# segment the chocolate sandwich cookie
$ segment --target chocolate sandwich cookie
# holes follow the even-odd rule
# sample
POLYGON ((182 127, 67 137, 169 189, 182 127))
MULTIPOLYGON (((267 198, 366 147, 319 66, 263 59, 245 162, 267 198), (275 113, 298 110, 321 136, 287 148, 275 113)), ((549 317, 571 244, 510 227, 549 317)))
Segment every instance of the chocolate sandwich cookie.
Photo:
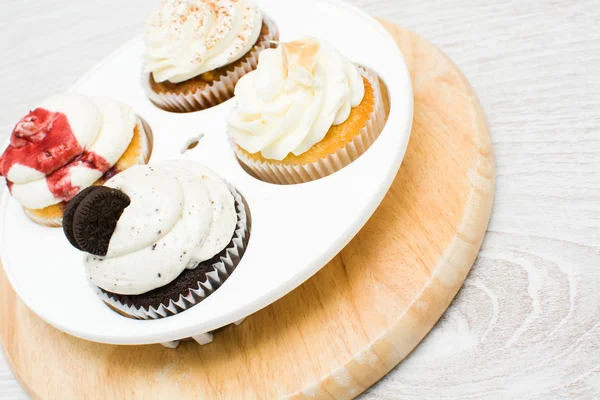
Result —
POLYGON ((88 188, 77 195, 69 204, 66 209, 63 224, 63 230, 67 238, 72 245, 82 251, 99 256, 106 256, 109 244, 119 219, 123 212, 130 204, 130 198, 124 192, 108 187, 98 186, 88 188))
POLYGON ((96 186, 92 186, 85 189, 73 198, 69 203, 66 208, 64 212, 63 219, 63 231, 66 237, 73 247, 81 250, 75 238, 73 231, 73 221, 75 212, 82 199, 86 197, 91 191, 98 189, 96 186))

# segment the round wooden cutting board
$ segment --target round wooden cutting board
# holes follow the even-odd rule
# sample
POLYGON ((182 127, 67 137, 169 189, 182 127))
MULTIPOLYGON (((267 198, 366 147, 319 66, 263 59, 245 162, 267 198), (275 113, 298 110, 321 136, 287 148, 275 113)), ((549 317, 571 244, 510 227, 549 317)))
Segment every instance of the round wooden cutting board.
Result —
POLYGON ((354 397, 381 378, 404 358, 426 335, 449 305, 469 272, 482 242, 491 211, 494 191, 494 165, 492 145, 486 119, 475 94, 462 74, 446 56, 425 40, 410 31, 382 22, 397 40, 411 72, 415 98, 413 131, 404 162, 389 192, 380 207, 362 230, 342 252, 317 274, 287 296, 249 317, 239 326, 229 326, 216 331, 212 344, 201 346, 194 342, 182 342, 175 351, 161 346, 109 346, 83 341, 60 332, 41 321, 21 303, 0 269, 0 338, 9 363, 23 386, 34 398, 206 398, 247 399, 296 398, 340 399, 354 397))

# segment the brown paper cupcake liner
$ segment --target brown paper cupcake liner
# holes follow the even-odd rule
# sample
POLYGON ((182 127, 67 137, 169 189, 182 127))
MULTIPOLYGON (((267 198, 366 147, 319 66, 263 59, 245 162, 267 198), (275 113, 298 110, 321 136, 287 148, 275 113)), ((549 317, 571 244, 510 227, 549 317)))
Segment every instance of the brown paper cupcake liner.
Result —
POLYGON ((210 265, 210 271, 206 273, 206 281, 198 281, 195 286, 190 288, 189 293, 185 296, 181 293, 177 298, 172 299, 166 304, 162 304, 157 307, 137 307, 131 304, 125 304, 115 298, 115 296, 104 291, 92 284, 98 295, 106 304, 118 312, 134 318, 146 320, 163 318, 175 315, 192 307, 205 299, 220 287, 236 268, 245 252, 249 237, 249 215, 243 197, 230 185, 230 189, 234 197, 237 211, 237 224, 232 240, 218 261, 210 265))
MULTIPOLYGON (((137 125, 142 143, 142 150, 138 156, 136 164, 147 164, 151 155, 153 143, 153 139, 150 127, 142 118, 137 117, 137 125)), ((38 215, 35 210, 32 210, 24 207, 25 214, 34 222, 40 225, 50 227, 62 227, 62 213, 58 216, 54 218, 45 218, 38 215)), ((107 180, 104 175, 95 184, 103 183, 107 180)))
POLYGON ((266 182, 278 184, 299 184, 319 179, 335 173, 359 158, 375 141, 385 126, 386 120, 386 114, 379 79, 373 71, 359 66, 359 71, 370 83, 374 91, 375 102, 373 110, 367 123, 353 140, 335 152, 323 158, 311 163, 294 165, 288 164, 273 163, 252 159, 242 152, 239 147, 232 142, 233 149, 239 160, 260 179, 266 182))
POLYGON ((146 90, 148 97, 158 106, 168 111, 183 112, 192 112, 207 109, 222 103, 230 99, 234 96, 234 90, 237 83, 242 77, 256 68, 258 64, 259 54, 264 50, 272 47, 272 42, 278 40, 279 36, 278 30, 275 24, 267 17, 263 16, 264 21, 269 29, 269 34, 261 38, 254 46, 250 53, 245 56, 246 59, 232 71, 227 71, 227 73, 205 87, 189 93, 157 93, 153 91, 149 83, 149 75, 143 73, 143 84, 146 90))

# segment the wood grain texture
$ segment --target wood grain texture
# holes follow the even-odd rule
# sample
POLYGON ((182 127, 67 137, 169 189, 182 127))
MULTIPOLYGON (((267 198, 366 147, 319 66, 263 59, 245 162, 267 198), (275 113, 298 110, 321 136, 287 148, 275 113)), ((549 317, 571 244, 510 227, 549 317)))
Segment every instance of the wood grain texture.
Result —
MULTIPOLYGON (((483 398, 507 399, 570 398, 592 399, 600 397, 599 307, 600 257, 600 168, 598 164, 600 117, 600 28, 600 7, 597 0, 508 2, 500 0, 350 0, 367 11, 417 31, 447 53, 459 65, 479 95, 491 127, 497 162, 497 181, 494 211, 481 254, 459 295, 430 334, 408 358, 361 397, 366 399, 483 398)), ((149 0, 105 0, 100 8, 95 3, 70 0, 3 0, 0 4, 1 49, 3 54, 0 129, 6 135, 24 111, 47 95, 65 89, 103 57, 139 32, 143 24, 139 17, 157 3, 149 0)), ((25 397, 7 368, 0 363, 0 396, 17 400, 25 397)))
POLYGON ((159 346, 106 346, 75 339, 44 324, 17 299, 6 280, 0 274, 0 319, 11 323, 0 327, 0 340, 17 376, 30 393, 39 398, 118 398, 135 396, 139 398, 241 398, 345 399, 360 394, 397 365, 430 330, 451 302, 471 268, 482 242, 491 212, 495 180, 492 142, 487 123, 477 98, 466 80, 449 59, 418 35, 386 23, 402 50, 411 74, 415 99, 415 115, 412 135, 402 167, 380 207, 354 240, 320 272, 295 291, 274 304, 247 318, 241 326, 225 328, 216 333, 214 343, 202 347, 192 342, 181 344, 175 352, 159 346))

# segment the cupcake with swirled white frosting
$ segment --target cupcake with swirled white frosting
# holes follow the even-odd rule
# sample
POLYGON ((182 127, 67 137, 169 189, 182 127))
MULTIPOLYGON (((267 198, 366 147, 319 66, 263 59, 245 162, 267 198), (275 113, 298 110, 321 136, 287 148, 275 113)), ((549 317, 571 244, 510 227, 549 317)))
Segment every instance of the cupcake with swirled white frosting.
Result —
POLYGON ((144 39, 146 44, 145 59, 144 80, 149 98, 159 107, 168 111, 181 112, 189 112, 202 110, 219 104, 233 97, 235 85, 242 76, 256 68, 259 52, 273 46, 273 41, 278 39, 278 31, 274 23, 263 14, 253 0, 163 0, 159 7, 149 15, 146 23, 144 39))
POLYGON ((64 232, 71 244, 84 252, 84 264, 88 278, 104 302, 117 311, 128 316, 141 319, 157 319, 177 314, 199 303, 216 290, 230 276, 242 257, 249 239, 249 220, 246 206, 240 194, 211 170, 197 163, 184 161, 171 161, 151 165, 134 167, 108 181, 103 187, 91 188, 77 196, 70 204, 65 215, 64 232))
POLYGON ((152 148, 152 135, 149 127, 129 106, 108 98, 95 98, 73 93, 63 93, 48 98, 19 121, 12 132, 9 145, 0 158, 0 175, 5 176, 10 193, 23 207, 27 215, 35 222, 45 226, 60 227, 67 203, 82 190, 93 185, 101 185, 116 174, 134 165, 148 163, 152 148))
POLYGON ((331 174, 351 163, 366 151, 380 134, 385 124, 386 116, 379 79, 374 73, 351 62, 327 42, 308 37, 295 42, 280 44, 279 48, 266 50, 261 53, 258 68, 242 78, 235 88, 236 104, 228 118, 228 132, 238 159, 259 178, 268 182, 282 184, 302 183, 321 178, 331 174))

